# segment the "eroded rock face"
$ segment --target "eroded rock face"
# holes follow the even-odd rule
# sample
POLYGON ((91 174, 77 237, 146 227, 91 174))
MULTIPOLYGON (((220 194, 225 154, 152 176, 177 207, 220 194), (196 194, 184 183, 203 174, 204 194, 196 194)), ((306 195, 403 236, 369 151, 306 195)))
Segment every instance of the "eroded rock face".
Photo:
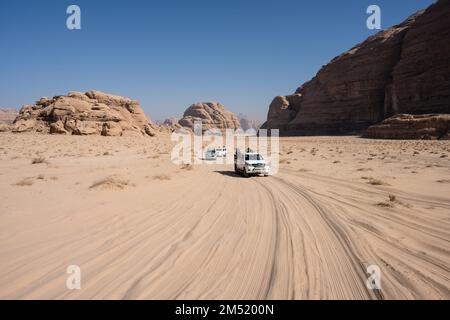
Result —
POLYGON ((224 106, 219 103, 213 102, 208 102, 204 103, 197 103, 190 106, 184 113, 183 118, 178 122, 181 126, 186 128, 193 129, 194 123, 196 121, 202 121, 202 128, 204 131, 216 128, 220 130, 224 130, 229 128, 234 130, 238 129, 240 125, 238 119, 235 114, 231 112, 226 110, 224 106))
POLYGON ((384 120, 384 121, 379 124, 371 126, 367 129, 367 136, 371 138, 386 139, 448 139, 450 131, 450 114, 429 114, 419 115, 399 114, 384 120))
POLYGON ((438 113, 450 113, 450 1, 442 0, 425 11, 407 31, 402 42, 401 56, 392 73, 392 82, 387 84, 384 111, 387 116, 399 113, 417 114, 438 113))
POLYGON ((337 134, 358 132, 395 114, 402 113, 416 114, 431 113, 450 113, 450 1, 442 0, 425 10, 418 12, 399 25, 379 33, 334 59, 320 70, 314 78, 297 89, 295 94, 284 97, 276 97, 270 105, 267 120, 263 128, 280 129, 280 133, 286 135, 337 134))
POLYGON ((145 115, 138 101, 97 91, 90 91, 85 93, 75 92, 71 92, 66 96, 56 96, 51 99, 43 97, 33 105, 27 105, 23 106, 14 122, 12 132, 35 132, 55 134, 122 136, 134 135, 141 136, 147 135, 152 136, 155 134, 155 128, 145 115))

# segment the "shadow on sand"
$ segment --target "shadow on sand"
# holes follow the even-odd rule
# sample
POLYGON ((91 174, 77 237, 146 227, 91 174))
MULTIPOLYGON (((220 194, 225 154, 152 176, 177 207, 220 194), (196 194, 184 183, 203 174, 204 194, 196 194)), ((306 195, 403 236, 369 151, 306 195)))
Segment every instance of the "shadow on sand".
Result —
POLYGON ((238 174, 233 171, 215 171, 213 172, 218 173, 225 176, 236 178, 245 178, 242 175, 238 174))

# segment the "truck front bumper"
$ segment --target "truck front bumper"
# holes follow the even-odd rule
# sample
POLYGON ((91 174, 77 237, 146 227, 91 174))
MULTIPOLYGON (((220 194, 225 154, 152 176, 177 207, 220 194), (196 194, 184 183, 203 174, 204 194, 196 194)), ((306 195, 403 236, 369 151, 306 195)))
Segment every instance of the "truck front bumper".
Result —
POLYGON ((246 170, 248 174, 258 174, 269 175, 270 171, 270 168, 266 166, 267 167, 247 167, 246 170))

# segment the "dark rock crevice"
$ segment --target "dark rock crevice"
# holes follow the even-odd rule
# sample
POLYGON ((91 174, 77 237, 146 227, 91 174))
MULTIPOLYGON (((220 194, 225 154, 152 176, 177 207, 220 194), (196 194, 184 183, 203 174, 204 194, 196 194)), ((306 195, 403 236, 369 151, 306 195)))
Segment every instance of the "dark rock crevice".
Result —
POLYGON ((399 37, 401 37, 400 44, 396 60, 396 62, 392 68, 387 82, 384 91, 384 101, 380 109, 380 113, 381 117, 376 121, 379 122, 384 119, 394 115, 398 112, 398 104, 395 90, 394 81, 394 77, 393 73, 396 67, 401 60, 403 50, 404 40, 407 34, 409 29, 405 29, 407 30, 399 37))

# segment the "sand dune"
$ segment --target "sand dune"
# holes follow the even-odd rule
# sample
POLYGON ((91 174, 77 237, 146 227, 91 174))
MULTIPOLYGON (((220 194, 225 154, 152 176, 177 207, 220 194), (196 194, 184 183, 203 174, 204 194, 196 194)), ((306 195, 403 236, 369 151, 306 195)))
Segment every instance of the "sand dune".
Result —
POLYGON ((234 175, 232 167, 219 165, 178 166, 171 163, 169 157, 171 146, 168 138, 129 138, 18 135, 0 134, 0 298, 37 299, 416 299, 450 299, 450 182, 450 143, 443 141, 380 141, 347 137, 283 138, 281 142, 281 169, 277 176, 244 178, 234 175), (376 264, 382 271, 382 290, 369 290, 366 286, 366 266, 376 264), (66 268, 70 265, 79 265, 82 272, 82 290, 68 290, 66 268))

